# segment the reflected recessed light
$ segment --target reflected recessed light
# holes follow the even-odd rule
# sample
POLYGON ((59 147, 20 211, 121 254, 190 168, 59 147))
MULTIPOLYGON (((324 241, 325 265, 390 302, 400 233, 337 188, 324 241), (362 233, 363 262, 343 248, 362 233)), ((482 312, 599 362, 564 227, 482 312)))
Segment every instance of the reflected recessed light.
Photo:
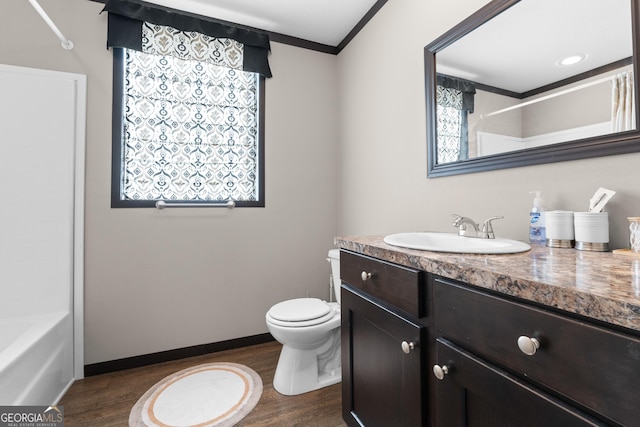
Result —
POLYGON ((575 54, 577 55, 572 55, 558 60, 556 64, 560 66, 567 66, 576 64, 582 61, 586 58, 586 54, 575 54))

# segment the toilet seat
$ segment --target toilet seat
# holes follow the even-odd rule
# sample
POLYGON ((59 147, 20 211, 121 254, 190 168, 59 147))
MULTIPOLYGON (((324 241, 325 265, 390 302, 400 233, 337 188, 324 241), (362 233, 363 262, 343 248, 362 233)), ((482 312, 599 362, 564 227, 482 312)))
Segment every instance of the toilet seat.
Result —
POLYGON ((336 313, 334 309, 325 302, 316 298, 298 298, 284 301, 274 305, 267 314, 270 322, 276 325, 290 327, 301 327, 317 325, 325 322, 334 317, 336 313))

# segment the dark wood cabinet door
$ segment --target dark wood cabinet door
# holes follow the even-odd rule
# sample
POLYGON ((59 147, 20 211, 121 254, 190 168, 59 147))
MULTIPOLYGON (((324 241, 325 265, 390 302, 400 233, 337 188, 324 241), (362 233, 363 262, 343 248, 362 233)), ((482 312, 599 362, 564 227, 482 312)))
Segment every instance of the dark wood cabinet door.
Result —
POLYGON ((378 304, 374 301, 348 287, 343 285, 341 296, 342 324, 342 365, 343 417, 349 426, 385 427, 396 426, 425 426, 425 410, 422 371, 423 363, 422 353, 426 354, 425 328, 378 304))
POLYGON ((541 384, 556 395, 603 416, 615 423, 627 426, 639 425, 640 410, 637 396, 630 390, 637 390, 640 383, 640 339, 629 334, 618 332, 557 313, 510 300, 442 278, 437 278, 432 282, 434 298, 437 302, 435 310, 436 323, 435 334, 443 337, 480 357, 506 369, 533 383, 541 384), (520 336, 534 337, 540 345, 533 355, 527 355, 519 349, 518 340, 520 336))
POLYGON ((443 338, 437 338, 436 343, 436 363, 448 371, 442 380, 437 381, 435 400, 436 424, 440 427, 456 427, 460 426, 475 427, 526 427, 555 426, 570 427, 603 426, 608 425, 598 421, 560 401, 534 388, 515 377, 471 354, 443 338))

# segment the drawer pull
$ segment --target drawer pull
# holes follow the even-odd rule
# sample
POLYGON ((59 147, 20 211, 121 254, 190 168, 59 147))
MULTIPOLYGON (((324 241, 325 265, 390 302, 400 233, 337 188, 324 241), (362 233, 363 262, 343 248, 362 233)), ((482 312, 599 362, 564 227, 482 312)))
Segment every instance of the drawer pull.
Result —
POLYGON ((435 377, 439 380, 443 380, 445 376, 449 373, 449 368, 446 364, 441 366, 437 364, 433 366, 433 372, 435 377))
POLYGON ((361 276, 362 281, 365 282, 370 279, 371 279, 372 275, 371 273, 367 273, 366 271, 362 271, 361 276))
POLYGON ((414 348, 415 350, 415 346, 414 342, 411 342, 403 341, 401 344, 402 351, 407 354, 409 354, 414 348))
POLYGON ((525 336, 520 336, 517 341, 519 349, 526 355, 534 355, 540 347, 540 343, 537 338, 532 338, 525 336))

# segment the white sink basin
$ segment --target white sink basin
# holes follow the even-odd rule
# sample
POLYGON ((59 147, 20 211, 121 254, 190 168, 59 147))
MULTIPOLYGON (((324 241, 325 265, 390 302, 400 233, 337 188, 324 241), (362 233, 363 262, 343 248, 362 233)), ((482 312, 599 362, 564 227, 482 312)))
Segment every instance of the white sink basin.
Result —
POLYGON ((410 233, 401 233, 389 235, 384 238, 384 242, 390 245, 412 249, 456 253, 491 254, 503 254, 524 252, 530 249, 530 245, 519 241, 501 238, 489 239, 462 237, 452 233, 428 232, 412 232, 410 233))

